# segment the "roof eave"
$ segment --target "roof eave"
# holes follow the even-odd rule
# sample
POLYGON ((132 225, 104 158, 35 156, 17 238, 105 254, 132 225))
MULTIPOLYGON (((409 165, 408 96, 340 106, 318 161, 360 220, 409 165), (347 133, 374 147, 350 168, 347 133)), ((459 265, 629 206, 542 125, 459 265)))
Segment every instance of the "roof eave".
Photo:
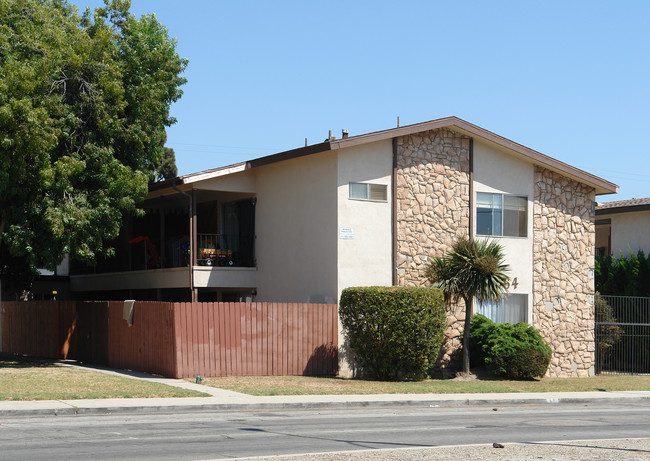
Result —
POLYGON ((570 178, 594 188, 596 195, 616 194, 619 190, 619 186, 603 179, 548 156, 463 120, 454 116, 350 137, 336 140, 328 140, 321 143, 290 150, 236 164, 192 174, 150 185, 150 192, 170 188, 174 189, 185 185, 219 176, 313 154, 346 148, 421 132, 444 128, 450 128, 469 136, 477 136, 487 141, 508 149, 520 157, 537 165, 565 175, 570 178))
POLYGON ((617 207, 604 208, 600 209, 597 207, 595 211, 597 216, 607 215, 614 214, 631 212, 635 212, 650 211, 650 204, 643 204, 641 205, 632 205, 617 207))
POLYGON ((324 142, 282 152, 259 158, 247 161, 246 166, 247 169, 254 168, 274 163, 299 157, 323 152, 332 150, 332 141, 326 141, 324 142))
POLYGON ((613 194, 619 192, 619 186, 615 184, 536 151, 456 117, 452 116, 444 118, 352 137, 338 140, 332 141, 332 149, 339 149, 401 136, 442 128, 454 128, 458 131, 469 136, 476 136, 515 152, 524 158, 538 165, 566 175, 570 178, 595 188, 595 195, 613 194))

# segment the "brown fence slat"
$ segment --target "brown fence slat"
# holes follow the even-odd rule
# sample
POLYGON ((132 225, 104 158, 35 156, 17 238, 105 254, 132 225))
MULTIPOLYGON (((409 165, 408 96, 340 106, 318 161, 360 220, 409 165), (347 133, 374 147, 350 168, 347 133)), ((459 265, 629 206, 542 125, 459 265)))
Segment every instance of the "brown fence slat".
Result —
POLYGON ((215 306, 215 320, 217 323, 219 334, 217 355, 218 359, 218 364, 219 372, 218 376, 226 376, 226 361, 225 344, 226 340, 225 325, 225 317, 223 305, 222 303, 216 303, 215 306))
POLYGON ((214 333, 214 303, 206 303, 206 309, 205 313, 206 319, 206 324, 205 326, 207 334, 206 343, 207 348, 206 355, 206 376, 216 376, 216 365, 217 361, 214 352, 215 345, 214 340, 215 340, 214 333))
POLYGON ((232 325, 235 335, 235 340, 234 344, 236 357, 235 358, 235 373, 238 377, 245 374, 243 367, 245 357, 242 353, 242 314, 242 303, 232 303, 233 307, 233 321, 232 325))
POLYGON ((243 305, 245 316, 245 326, 246 360, 246 375, 254 375, 253 352, 253 343, 254 339, 253 326, 253 314, 252 305, 249 303, 243 305))
POLYGON ((265 333, 263 327, 264 324, 263 319, 263 310, 259 303, 253 303, 254 316, 255 320, 254 324, 255 340, 254 356, 256 357, 255 362, 255 375, 264 375, 264 349, 265 333))
POLYGON ((197 327, 198 335, 197 339, 198 343, 198 363, 197 374, 202 375, 206 375, 207 366, 206 347, 207 342, 205 329, 206 323, 204 320, 205 307, 205 303, 194 303, 193 307, 197 315, 197 327))
POLYGON ((183 340, 183 350, 182 352, 183 356, 184 372, 182 376, 190 376, 192 368, 191 331, 192 324, 191 323, 191 304, 185 302, 181 304, 181 316, 183 340))
POLYGON ((272 336, 272 343, 271 347, 272 355, 272 362, 271 375, 279 375, 279 356, 278 347, 280 332, 279 311, 279 307, 277 303, 272 303, 271 307, 272 313, 272 329, 273 327, 272 336))
POLYGON ((281 320, 282 324, 281 347, 281 354, 282 362, 281 375, 288 375, 289 366, 288 348, 290 339, 290 335, 288 319, 288 303, 282 303, 282 309, 281 320))
POLYGON ((203 375, 208 376, 212 375, 211 367, 210 344, 210 334, 209 330, 210 326, 209 319, 210 303, 200 303, 202 307, 202 320, 203 342, 203 375))
POLYGON ((182 334, 183 338, 182 347, 182 358, 184 369, 182 376, 190 376, 192 372, 192 367, 191 363, 192 359, 191 342, 191 330, 190 303, 183 302, 185 303, 181 303, 181 310, 182 334))
POLYGON ((292 363, 293 361, 292 374, 294 375, 298 375, 302 373, 299 360, 299 351, 300 339, 299 335, 300 331, 299 324, 299 304, 293 303, 291 311, 291 318, 293 331, 292 352, 292 363))

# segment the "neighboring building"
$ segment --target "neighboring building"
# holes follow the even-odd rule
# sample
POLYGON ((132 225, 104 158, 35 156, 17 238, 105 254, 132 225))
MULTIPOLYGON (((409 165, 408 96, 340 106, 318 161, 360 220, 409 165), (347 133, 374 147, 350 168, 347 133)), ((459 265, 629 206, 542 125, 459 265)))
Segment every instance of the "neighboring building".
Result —
MULTIPOLYGON (((262 301, 336 303, 345 287, 376 285, 426 286, 425 268, 430 257, 443 255, 459 235, 494 238, 504 246, 512 280, 509 299, 497 306, 481 306, 482 311, 500 321, 525 321, 537 327, 554 351, 549 376, 585 376, 593 373, 594 357, 594 208, 596 195, 616 193, 618 186, 452 116, 447 118, 366 134, 336 139, 218 169, 192 174, 153 185, 145 202, 146 218, 129 223, 116 247, 118 256, 87 274, 71 273, 71 289, 81 298, 194 299, 209 301, 257 300, 262 301)), ((441 361, 444 367, 460 343, 463 313, 461 305, 451 316, 441 361)))
POLYGON ((69 289, 70 285, 69 278, 69 271, 70 265, 69 256, 65 255, 60 264, 56 266, 55 270, 51 271, 45 268, 38 268, 38 275, 35 279, 31 288, 30 294, 31 299, 68 299, 70 296, 69 289))
POLYGON ((598 203, 596 207, 596 255, 628 256, 630 252, 637 254, 641 249, 646 255, 650 254, 650 198, 634 199, 602 203, 598 203))

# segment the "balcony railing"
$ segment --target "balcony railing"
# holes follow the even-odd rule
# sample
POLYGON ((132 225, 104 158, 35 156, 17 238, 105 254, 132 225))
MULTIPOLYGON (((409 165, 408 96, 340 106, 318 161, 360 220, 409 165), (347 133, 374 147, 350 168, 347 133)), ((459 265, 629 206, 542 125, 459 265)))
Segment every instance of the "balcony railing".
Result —
POLYGON ((202 234, 197 234, 197 262, 199 265, 212 266, 234 266, 233 252, 232 249, 227 247, 226 236, 222 234, 202 234))

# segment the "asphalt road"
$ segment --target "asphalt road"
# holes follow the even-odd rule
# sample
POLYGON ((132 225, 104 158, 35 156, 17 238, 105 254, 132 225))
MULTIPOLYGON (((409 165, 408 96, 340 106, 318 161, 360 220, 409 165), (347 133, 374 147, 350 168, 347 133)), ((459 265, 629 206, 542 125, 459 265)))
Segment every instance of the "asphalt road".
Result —
POLYGON ((33 459, 64 460, 86 459, 101 460, 125 459, 168 460, 229 458, 298 453, 316 453, 332 451, 424 447, 468 444, 525 442, 648 437, 650 433, 650 403, 609 404, 514 405, 495 408, 484 406, 441 408, 429 407, 370 408, 239 412, 201 412, 166 414, 46 417, 36 418, 5 418, 0 421, 0 460, 33 459))

